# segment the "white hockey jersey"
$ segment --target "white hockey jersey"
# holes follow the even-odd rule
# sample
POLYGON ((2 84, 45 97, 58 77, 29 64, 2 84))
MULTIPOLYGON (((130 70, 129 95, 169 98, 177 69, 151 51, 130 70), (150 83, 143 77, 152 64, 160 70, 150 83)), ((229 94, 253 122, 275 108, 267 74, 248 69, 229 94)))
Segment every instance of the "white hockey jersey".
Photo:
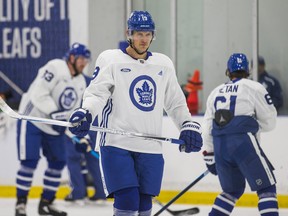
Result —
POLYGON ((212 126, 212 122, 215 117, 215 112, 220 109, 224 109, 229 110, 236 116, 249 116, 254 117, 257 121, 259 125, 259 132, 264 131, 269 131, 275 128, 276 124, 276 120, 277 112, 269 95, 265 88, 259 83, 248 79, 238 79, 234 81, 230 81, 215 88, 210 94, 207 100, 206 109, 202 125, 203 133, 203 141, 205 148, 208 152, 213 152, 213 139, 211 135, 212 126))
MULTIPOLYGON (((87 85, 85 80, 84 75, 81 74, 75 77, 71 76, 68 66, 65 60, 59 59, 55 59, 50 61, 45 65, 38 70, 37 76, 34 80, 26 93, 22 97, 19 109, 19 111, 21 114, 45 118, 51 118, 50 115, 52 112, 63 111, 67 111, 67 120, 74 109, 80 106, 82 97, 85 89, 87 85)), ((32 123, 44 132, 52 135, 56 135, 59 133, 53 130, 51 125, 44 124, 33 122, 32 123)))
MULTIPOLYGON (((163 108, 174 121, 179 129, 184 121, 191 121, 192 119, 187 107, 184 95, 178 83, 172 61, 166 56, 162 54, 148 52, 148 57, 146 60, 140 59, 137 60, 132 58, 126 53, 119 49, 107 50, 100 54, 97 60, 93 79, 84 94, 83 103, 82 107, 90 111, 93 117, 97 115, 102 116, 102 126, 126 131, 137 132, 151 135, 160 136, 162 132, 163 108)), ((111 134, 102 134, 100 141, 100 145, 105 145, 114 146, 133 151, 149 153, 162 153, 162 147, 160 142, 135 138, 129 138, 124 136, 111 134)))

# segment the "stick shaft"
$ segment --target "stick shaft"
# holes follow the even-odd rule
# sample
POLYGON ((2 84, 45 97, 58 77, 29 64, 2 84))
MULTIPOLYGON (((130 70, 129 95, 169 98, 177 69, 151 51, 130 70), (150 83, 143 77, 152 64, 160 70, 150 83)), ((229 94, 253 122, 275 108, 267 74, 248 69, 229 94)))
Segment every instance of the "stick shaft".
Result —
POLYGON ((1 71, 0 72, 0 76, 12 89, 13 87, 13 91, 14 89, 18 94, 22 96, 24 92, 11 80, 1 71))
POLYGON ((173 203, 179 198, 187 191, 198 182, 208 174, 210 172, 207 170, 203 173, 192 182, 185 188, 173 198, 157 212, 153 215, 156 216, 158 216, 159 215, 173 203))
MULTIPOLYGON (((9 116, 16 119, 24 120, 41 123, 60 126, 67 127, 75 127, 70 122, 44 118, 29 116, 25 115, 21 115, 10 108, 0 96, 0 107, 4 113, 5 113, 9 116)), ((126 131, 113 129, 94 126, 91 126, 90 129, 91 131, 95 131, 108 133, 127 136, 130 137, 136 137, 141 138, 147 140, 162 141, 169 142, 175 144, 184 144, 184 141, 179 139, 162 137, 151 135, 134 132, 130 132, 126 131)))

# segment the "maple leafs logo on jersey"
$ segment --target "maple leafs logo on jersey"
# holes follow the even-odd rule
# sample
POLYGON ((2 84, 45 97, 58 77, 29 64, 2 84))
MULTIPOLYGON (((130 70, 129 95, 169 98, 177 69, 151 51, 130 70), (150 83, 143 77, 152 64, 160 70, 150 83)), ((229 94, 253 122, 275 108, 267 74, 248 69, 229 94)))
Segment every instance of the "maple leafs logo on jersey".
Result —
POLYGON ((142 86, 142 90, 141 88, 136 88, 136 92, 137 92, 140 98, 139 97, 140 101, 139 102, 143 104, 151 104, 152 102, 153 89, 151 89, 146 81, 145 81, 142 86))
POLYGON ((72 109, 75 105, 77 101, 78 97, 76 92, 74 88, 71 87, 67 87, 60 96, 59 100, 59 104, 61 108, 61 109, 68 110, 72 109))
POLYGON ((140 76, 135 78, 131 83, 129 90, 129 94, 131 101, 135 107, 142 111, 147 112, 153 111, 156 103, 156 96, 157 88, 156 83, 152 77, 146 75, 142 75, 140 76))
POLYGON ((72 105, 71 104, 75 99, 75 97, 74 97, 72 92, 70 92, 66 95, 64 95, 64 105, 68 106, 72 105))

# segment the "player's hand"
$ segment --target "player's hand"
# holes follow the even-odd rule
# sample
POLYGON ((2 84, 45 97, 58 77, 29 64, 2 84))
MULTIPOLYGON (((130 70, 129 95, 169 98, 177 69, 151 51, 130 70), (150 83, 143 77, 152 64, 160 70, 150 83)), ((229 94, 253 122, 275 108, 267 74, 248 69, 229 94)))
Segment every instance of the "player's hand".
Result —
MULTIPOLYGON (((81 153, 86 153, 90 151, 91 151, 91 143, 90 139, 84 138, 79 139, 79 138, 76 137, 75 146, 76 151, 77 151, 81 153)), ((73 140, 74 142, 74 139, 73 140)))
POLYGON ((184 152, 188 153, 192 152, 196 152, 200 151, 203 144, 201 133, 202 133, 201 127, 199 123, 192 121, 194 122, 185 122, 182 126, 179 139, 183 140, 186 143, 179 146, 179 148, 180 152, 184 152))
MULTIPOLYGON (((66 121, 68 117, 66 111, 58 111, 50 113, 50 117, 53 119, 62 121, 66 121)), ((63 135, 66 129, 67 128, 63 126, 53 125, 52 124, 52 129, 59 133, 59 135, 63 135)))
POLYGON ((209 152, 205 151, 203 152, 204 160, 209 171, 210 172, 215 175, 217 175, 217 173, 215 161, 214 152, 207 153, 209 152))
POLYGON ((78 108, 72 113, 69 119, 69 123, 70 122, 74 125, 73 127, 69 127, 70 132, 78 136, 83 137, 87 135, 89 131, 91 122, 92 122, 92 116, 89 112, 89 111, 82 108, 78 108))

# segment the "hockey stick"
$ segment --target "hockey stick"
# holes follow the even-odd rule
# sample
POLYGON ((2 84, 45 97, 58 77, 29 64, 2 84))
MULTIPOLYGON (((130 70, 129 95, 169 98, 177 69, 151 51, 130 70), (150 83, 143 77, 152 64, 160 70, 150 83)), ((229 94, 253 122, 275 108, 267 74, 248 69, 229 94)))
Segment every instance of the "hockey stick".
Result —
POLYGON ((19 88, 13 81, 9 79, 9 77, 5 75, 1 70, 0 73, 0 77, 14 90, 21 96, 23 95, 23 93, 22 89, 19 88))
MULTIPOLYGON (((190 209, 178 210, 171 210, 167 207, 168 208, 164 209, 172 215, 177 216, 191 215, 199 213, 199 211, 200 211, 198 207, 188 208, 190 209)), ((163 204, 158 200, 155 198, 153 198, 154 202, 155 202, 161 206, 162 207, 164 207, 164 204, 163 204)))
MULTIPOLYGON (((72 141, 76 142, 76 145, 80 143, 80 139, 76 136, 69 133, 71 132, 67 132, 67 129, 65 132, 65 135, 72 139, 72 141)), ((88 153, 89 153, 97 159, 99 160, 99 154, 95 151, 89 146, 88 153)))
POLYGON ((178 194, 165 205, 157 212, 152 216, 157 216, 159 215, 165 210, 180 197, 193 186, 203 178, 209 173, 209 170, 207 170, 198 177, 191 183, 178 194))
MULTIPOLYGON (((66 127, 73 127, 75 126, 71 124, 73 123, 51 119, 35 117, 31 116, 21 115, 10 108, 2 98, 0 96, 0 109, 5 113, 12 118, 18 119, 20 120, 24 120, 41 123, 54 125, 66 127)), ((90 129, 91 131, 95 131, 108 133, 113 134, 122 135, 130 137, 134 137, 141 138, 147 140, 162 141, 169 142, 174 144, 178 144, 180 145, 185 144, 183 140, 172 138, 161 137, 152 135, 144 134, 135 132, 131 132, 120 130, 105 128, 101 127, 91 126, 90 129)))

